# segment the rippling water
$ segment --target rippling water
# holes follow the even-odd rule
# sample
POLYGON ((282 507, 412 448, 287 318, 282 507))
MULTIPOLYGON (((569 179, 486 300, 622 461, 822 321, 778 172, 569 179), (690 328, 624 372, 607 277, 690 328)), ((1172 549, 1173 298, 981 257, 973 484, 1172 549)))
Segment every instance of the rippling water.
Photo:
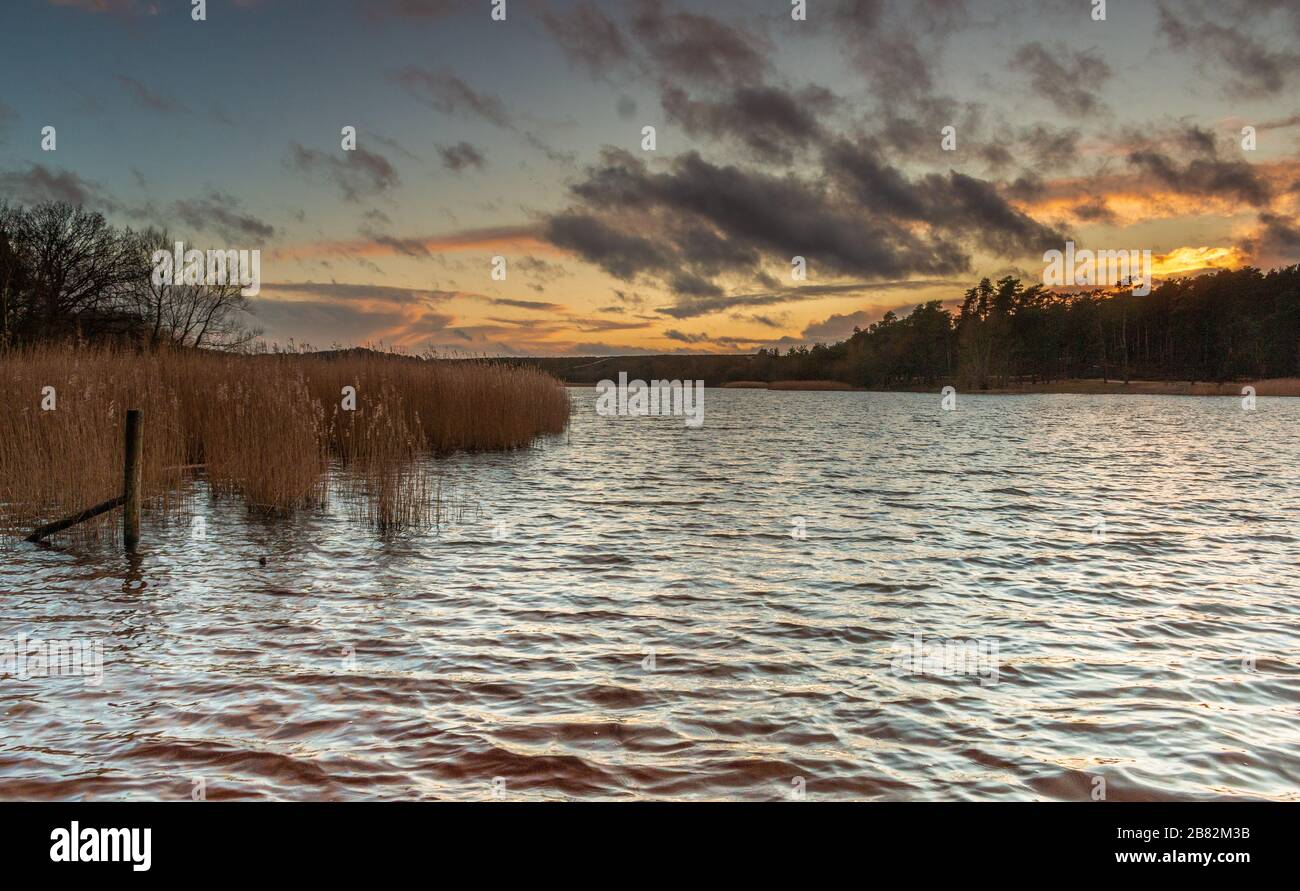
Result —
POLYGON ((848 799, 1089 799, 1104 781, 1107 799, 1300 798, 1300 572, 1297 568, 1300 400, 1265 399, 1250 413, 1235 399, 1089 396, 960 397, 957 411, 942 412, 936 395, 708 390, 702 429, 668 418, 596 418, 593 390, 575 389, 573 429, 522 453, 458 456, 442 462, 444 494, 468 509, 439 531, 385 538, 361 529, 338 509, 283 524, 250 520, 236 503, 199 500, 208 535, 193 541, 189 525, 146 525, 141 554, 129 559, 113 550, 15 545, 0 553, 0 638, 91 638, 104 644, 103 683, 70 677, 0 678, 0 798, 189 798, 200 784, 207 798, 613 798, 848 799), (935 643, 973 645, 966 666, 933 658, 935 643))

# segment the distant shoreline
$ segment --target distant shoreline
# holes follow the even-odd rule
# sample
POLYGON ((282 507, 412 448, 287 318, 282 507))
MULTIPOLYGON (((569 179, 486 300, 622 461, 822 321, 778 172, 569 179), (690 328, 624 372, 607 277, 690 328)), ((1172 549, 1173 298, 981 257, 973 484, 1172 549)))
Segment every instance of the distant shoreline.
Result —
MULTIPOLYGON (((1300 378, 1274 378, 1270 379, 1219 383, 1178 381, 1103 381, 1099 379, 1077 379, 1038 383, 1025 383, 1012 386, 975 390, 958 388, 958 392, 970 395, 1023 395, 1040 394, 1115 395, 1151 395, 1241 397, 1243 387, 1252 386, 1257 397, 1300 397, 1300 378)), ((714 388, 727 389, 759 389, 781 391, 938 392, 942 386, 868 388, 851 386, 842 382, 829 380, 791 380, 787 381, 736 381, 724 383, 714 388)), ((571 387, 595 387, 593 383, 565 383, 571 387)))

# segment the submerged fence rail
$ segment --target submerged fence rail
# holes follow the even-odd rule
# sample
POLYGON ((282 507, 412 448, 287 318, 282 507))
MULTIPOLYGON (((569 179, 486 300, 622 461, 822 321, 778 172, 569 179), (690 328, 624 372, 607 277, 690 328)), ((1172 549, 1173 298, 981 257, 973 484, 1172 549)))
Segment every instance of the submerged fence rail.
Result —
POLYGON ((143 427, 141 410, 127 410, 124 439, 123 494, 55 522, 38 527, 25 540, 29 542, 39 542, 49 536, 91 519, 118 507, 123 507, 123 535, 124 545, 127 550, 134 550, 138 544, 140 536, 140 512, 143 427))

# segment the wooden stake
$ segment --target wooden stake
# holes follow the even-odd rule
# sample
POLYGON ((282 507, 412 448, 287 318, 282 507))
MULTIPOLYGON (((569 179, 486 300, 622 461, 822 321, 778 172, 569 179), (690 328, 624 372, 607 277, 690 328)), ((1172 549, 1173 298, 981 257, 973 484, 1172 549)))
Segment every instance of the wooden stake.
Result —
POLYGON ((140 504, 142 441, 142 419, 140 410, 128 410, 126 415, 123 501, 123 533, 125 549, 132 552, 140 541, 140 504))

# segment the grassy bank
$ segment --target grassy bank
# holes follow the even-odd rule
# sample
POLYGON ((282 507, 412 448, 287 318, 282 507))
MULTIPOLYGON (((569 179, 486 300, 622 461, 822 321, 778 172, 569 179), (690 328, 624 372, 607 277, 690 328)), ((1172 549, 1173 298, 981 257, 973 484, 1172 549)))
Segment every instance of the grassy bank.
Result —
MULTIPOLYGON (((556 379, 538 370, 480 363, 430 361, 372 353, 322 357, 309 354, 227 355, 185 349, 140 353, 130 350, 48 346, 0 353, 0 380, 6 381, 6 399, 0 402, 0 531, 14 535, 121 494, 124 410, 142 409, 145 423, 143 485, 150 510, 183 511, 178 495, 187 473, 204 473, 215 495, 241 498, 252 510, 274 513, 323 504, 331 483, 356 500, 365 519, 381 528, 422 522, 435 507, 430 482, 419 466, 419 458, 462 450, 503 450, 529 446, 539 435, 563 432, 571 411, 567 394, 556 379), (355 388, 355 410, 344 408, 345 387, 355 388)), ((76 529, 75 534, 96 536, 114 528, 115 512, 76 529)))

